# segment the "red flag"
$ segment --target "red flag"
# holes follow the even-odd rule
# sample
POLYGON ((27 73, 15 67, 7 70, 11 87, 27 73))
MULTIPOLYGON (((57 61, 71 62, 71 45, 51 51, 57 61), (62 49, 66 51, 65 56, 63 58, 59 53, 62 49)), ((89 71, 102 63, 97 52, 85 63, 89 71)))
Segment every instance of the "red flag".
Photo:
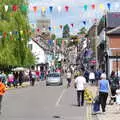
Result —
POLYGON ((12 7, 13 11, 17 11, 18 10, 18 6, 17 5, 13 5, 12 7))
POLYGON ((7 35, 7 33, 5 31, 3 34, 4 39, 7 35))
POLYGON ((91 5, 92 9, 95 9, 96 5, 95 7, 95 4, 93 4, 91 5))
POLYGON ((71 27, 74 27, 74 25, 75 24, 71 23, 71 27))
POLYGON ((68 13, 69 7, 70 6, 65 6, 66 13, 67 11, 68 13))

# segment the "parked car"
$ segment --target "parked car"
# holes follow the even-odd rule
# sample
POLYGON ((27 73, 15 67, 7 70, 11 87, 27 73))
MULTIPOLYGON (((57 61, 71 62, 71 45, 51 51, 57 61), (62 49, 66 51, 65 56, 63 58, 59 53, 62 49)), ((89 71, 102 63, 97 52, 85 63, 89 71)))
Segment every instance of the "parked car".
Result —
POLYGON ((51 85, 62 85, 63 83, 61 76, 61 74, 57 72, 52 72, 54 73, 49 73, 47 76, 46 82, 46 86, 51 85))

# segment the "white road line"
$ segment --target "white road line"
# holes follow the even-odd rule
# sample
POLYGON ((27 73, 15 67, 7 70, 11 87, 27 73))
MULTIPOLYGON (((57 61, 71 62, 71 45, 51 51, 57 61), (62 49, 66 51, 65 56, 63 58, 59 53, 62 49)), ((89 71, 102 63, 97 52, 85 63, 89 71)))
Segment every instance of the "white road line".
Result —
POLYGON ((66 90, 65 88, 60 95, 56 103, 56 107, 58 107, 63 96, 66 90))

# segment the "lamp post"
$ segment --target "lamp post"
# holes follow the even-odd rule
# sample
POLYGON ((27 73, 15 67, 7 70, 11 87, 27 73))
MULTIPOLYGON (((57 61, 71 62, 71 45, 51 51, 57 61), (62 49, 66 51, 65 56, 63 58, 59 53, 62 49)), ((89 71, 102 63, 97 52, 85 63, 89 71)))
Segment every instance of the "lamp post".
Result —
POLYGON ((116 53, 116 67, 117 77, 118 79, 118 53, 116 53))
POLYGON ((107 78, 108 78, 108 53, 106 52, 104 53, 105 57, 105 70, 107 78))

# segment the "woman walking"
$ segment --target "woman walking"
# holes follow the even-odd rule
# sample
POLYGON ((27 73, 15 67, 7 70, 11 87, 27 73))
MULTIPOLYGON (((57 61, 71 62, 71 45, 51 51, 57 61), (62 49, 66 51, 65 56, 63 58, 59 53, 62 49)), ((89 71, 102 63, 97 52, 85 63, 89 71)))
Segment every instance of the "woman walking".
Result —
POLYGON ((109 81, 106 79, 106 75, 107 74, 103 73, 101 75, 101 80, 99 80, 98 84, 99 94, 99 98, 102 110, 103 113, 105 113, 106 103, 109 91, 110 91, 109 81))

